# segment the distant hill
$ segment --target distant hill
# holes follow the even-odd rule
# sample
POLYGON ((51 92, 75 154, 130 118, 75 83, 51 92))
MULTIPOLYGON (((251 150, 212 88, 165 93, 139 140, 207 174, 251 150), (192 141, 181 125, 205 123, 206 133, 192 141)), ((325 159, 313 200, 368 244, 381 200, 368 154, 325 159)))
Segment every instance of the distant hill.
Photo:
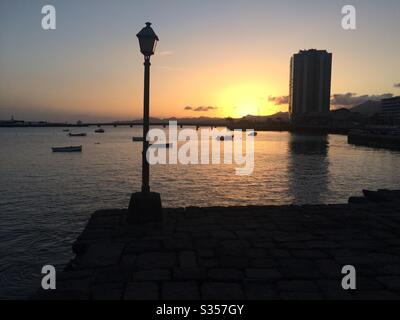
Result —
MULTIPOLYGON (((160 122, 173 121, 177 121, 181 124, 190 123, 196 123, 200 124, 203 123, 207 124, 214 123, 218 124, 219 123, 225 123, 227 120, 227 118, 209 117, 202 116, 200 117, 189 117, 177 118, 179 117, 161 118, 151 117, 149 122, 155 123, 160 122)), ((244 120, 254 122, 264 122, 269 119, 286 121, 290 118, 288 112, 279 112, 272 115, 266 116, 262 116, 248 115, 241 118, 237 118, 233 119, 234 122, 244 120)), ((136 120, 124 121, 116 121, 115 123, 121 124, 128 123, 141 123, 143 119, 134 119, 136 120)))
POLYGON ((369 117, 381 111, 381 102, 379 101, 375 101, 369 100, 359 105, 355 106, 349 109, 353 112, 356 112, 364 115, 369 117))
POLYGON ((269 119, 280 119, 284 121, 288 121, 289 119, 289 112, 278 112, 278 113, 268 116, 269 119))
POLYGON ((274 114, 266 116, 260 116, 248 115, 242 118, 241 120, 244 120, 256 122, 264 122, 268 120, 277 120, 288 121, 289 117, 289 113, 287 112, 279 112, 274 114))

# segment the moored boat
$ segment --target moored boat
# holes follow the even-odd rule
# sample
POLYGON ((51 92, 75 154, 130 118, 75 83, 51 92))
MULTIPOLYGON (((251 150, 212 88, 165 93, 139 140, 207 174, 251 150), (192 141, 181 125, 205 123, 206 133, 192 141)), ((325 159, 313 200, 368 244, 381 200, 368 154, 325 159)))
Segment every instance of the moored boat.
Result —
POLYGON ((82 152, 82 146, 71 146, 67 147, 52 147, 52 151, 55 152, 82 152))
POLYGON ((96 129, 95 132, 96 133, 105 133, 105 130, 101 128, 100 129, 96 129))
POLYGON ((142 142, 143 140, 143 138, 141 137, 132 137, 132 141, 135 142, 142 142))
POLYGON ((85 133, 69 133, 69 136, 72 137, 85 137, 88 135, 85 133))
POLYGON ((173 145, 173 143, 160 143, 158 144, 150 144, 150 147, 163 148, 167 148, 167 149, 172 147, 173 145))
POLYGON ((219 141, 232 141, 234 139, 234 135, 227 135, 225 136, 218 136, 215 138, 219 141))

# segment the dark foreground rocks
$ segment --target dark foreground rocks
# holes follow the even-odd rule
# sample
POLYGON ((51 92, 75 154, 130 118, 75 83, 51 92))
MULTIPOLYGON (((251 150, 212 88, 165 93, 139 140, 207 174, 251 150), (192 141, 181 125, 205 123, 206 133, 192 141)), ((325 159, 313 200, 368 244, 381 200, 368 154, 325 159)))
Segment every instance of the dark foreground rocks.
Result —
POLYGON ((366 194, 368 200, 342 205, 224 207, 173 209, 164 210, 164 224, 130 225, 126 223, 127 210, 105 210, 94 213, 84 231, 74 245, 75 257, 57 277, 57 289, 53 291, 39 290, 34 299, 129 299, 136 300, 167 299, 339 299, 400 299, 400 202, 393 198, 389 202, 382 199, 394 196, 384 192, 379 195, 366 194), (356 270, 356 290, 345 291, 342 287, 342 268, 346 265, 353 265, 356 270))

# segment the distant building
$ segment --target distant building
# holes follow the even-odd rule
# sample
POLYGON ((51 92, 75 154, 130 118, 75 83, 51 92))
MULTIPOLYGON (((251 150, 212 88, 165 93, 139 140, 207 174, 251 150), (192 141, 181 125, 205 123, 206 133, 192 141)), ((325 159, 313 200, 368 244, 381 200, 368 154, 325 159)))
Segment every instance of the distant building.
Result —
POLYGON ((290 83, 289 106, 289 111, 291 120, 303 118, 308 115, 323 115, 329 112, 330 108, 331 82, 332 54, 324 50, 318 50, 313 49, 301 51, 291 58, 290 71, 290 83))
POLYGON ((25 121, 19 120, 15 120, 13 115, 12 115, 10 120, 0 120, 0 126, 3 127, 10 127, 19 126, 23 126, 25 125, 25 121))
POLYGON ((394 97, 381 100, 381 117, 385 124, 400 124, 400 96, 396 96, 398 97, 394 97))

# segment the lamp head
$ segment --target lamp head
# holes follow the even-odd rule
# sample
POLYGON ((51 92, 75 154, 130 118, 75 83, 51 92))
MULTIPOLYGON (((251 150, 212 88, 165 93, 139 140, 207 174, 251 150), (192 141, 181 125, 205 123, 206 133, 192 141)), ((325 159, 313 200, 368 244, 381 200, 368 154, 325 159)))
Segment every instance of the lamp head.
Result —
POLYGON ((158 36, 155 33, 151 26, 151 22, 147 22, 146 25, 137 35, 139 41, 141 54, 142 53, 145 57, 149 57, 152 55, 154 55, 157 43, 159 40, 158 36))

